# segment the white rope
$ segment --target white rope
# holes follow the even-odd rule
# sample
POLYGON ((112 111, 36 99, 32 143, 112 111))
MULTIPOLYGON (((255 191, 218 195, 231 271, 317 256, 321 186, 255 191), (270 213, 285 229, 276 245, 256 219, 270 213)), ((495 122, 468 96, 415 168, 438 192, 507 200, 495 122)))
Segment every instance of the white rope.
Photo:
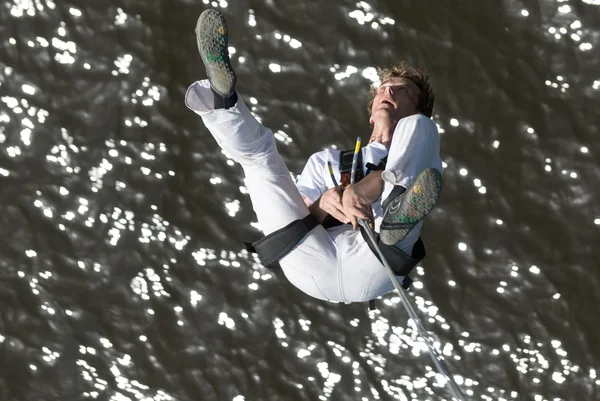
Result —
POLYGON ((416 312, 416 308, 411 299, 406 295, 406 290, 402 287, 392 269, 378 247, 374 234, 367 222, 358 218, 359 225, 361 225, 366 232, 369 240, 372 244, 372 248, 375 249, 393 284, 400 296, 403 305, 417 328, 418 333, 423 339, 428 348, 430 356, 440 374, 446 378, 449 385, 449 389, 453 397, 457 401, 465 401, 464 395, 452 377, 446 365, 435 349, 423 325, 416 312))

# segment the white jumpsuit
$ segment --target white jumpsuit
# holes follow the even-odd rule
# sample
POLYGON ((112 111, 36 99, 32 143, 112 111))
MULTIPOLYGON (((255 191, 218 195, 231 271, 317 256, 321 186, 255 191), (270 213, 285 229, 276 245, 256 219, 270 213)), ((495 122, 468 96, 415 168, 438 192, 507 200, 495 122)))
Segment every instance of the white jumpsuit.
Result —
MULTIPOLYGON (((308 215, 309 211, 303 200, 303 196, 314 202, 326 189, 334 186, 327 168, 327 160, 331 162, 335 173, 339 170, 339 151, 325 150, 312 155, 302 173, 296 187, 288 169, 277 150, 272 132, 260 124, 249 111, 238 93, 238 103, 230 109, 213 109, 213 94, 207 79, 193 83, 188 89, 185 98, 186 106, 201 116, 204 123, 222 149, 241 165, 245 174, 247 187, 258 222, 266 235, 308 215)), ((380 296, 394 289, 384 268, 370 250, 359 231, 347 225, 326 229, 319 225, 310 231, 298 245, 280 261, 283 272, 292 284, 310 296, 324 300, 349 303, 367 301, 380 296)), ((384 181, 384 189, 381 199, 385 199, 395 185, 410 187, 418 174, 427 167, 433 167, 442 172, 442 163, 439 154, 439 135, 435 122, 420 114, 401 119, 395 129, 385 170, 382 174, 384 181)), ((376 165, 387 155, 387 149, 380 143, 371 143, 363 149, 363 163, 371 162, 376 165)), ((396 246, 410 255, 414 244, 419 237, 421 222, 396 246)), ((373 204, 376 230, 381 226, 382 214, 380 200, 373 204)), ((335 179, 340 183, 339 172, 335 179)))

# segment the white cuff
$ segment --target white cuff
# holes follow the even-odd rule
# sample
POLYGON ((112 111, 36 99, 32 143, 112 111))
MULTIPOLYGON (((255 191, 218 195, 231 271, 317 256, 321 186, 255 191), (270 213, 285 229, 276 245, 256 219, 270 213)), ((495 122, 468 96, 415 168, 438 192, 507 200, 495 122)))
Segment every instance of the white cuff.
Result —
POLYGON ((186 106, 191 110, 199 114, 206 113, 214 110, 214 95, 210 86, 208 79, 197 81, 190 85, 186 92, 185 101, 186 106))
POLYGON ((394 172, 390 170, 386 170, 382 172, 381 176, 384 182, 386 182, 394 186, 398 186, 399 185, 408 188, 411 186, 415 179, 415 177, 409 176, 405 176, 399 171, 394 172))

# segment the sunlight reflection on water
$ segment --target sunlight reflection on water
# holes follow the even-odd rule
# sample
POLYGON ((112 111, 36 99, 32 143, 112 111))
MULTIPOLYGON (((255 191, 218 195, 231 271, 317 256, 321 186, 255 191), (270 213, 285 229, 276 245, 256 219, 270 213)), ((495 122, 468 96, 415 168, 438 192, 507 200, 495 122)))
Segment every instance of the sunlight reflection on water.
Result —
MULTIPOLYGON (((50 1, 13 0, 0 6, 5 35, 0 72, 0 178, 6 181, 5 265, 7 321, 0 326, 0 347, 16 354, 40 389, 54 389, 61 381, 47 372, 63 372, 83 381, 69 390, 90 399, 131 400, 187 400, 201 394, 208 399, 286 399, 292 390, 306 399, 447 399, 444 380, 430 365, 427 349, 394 293, 382 298, 377 311, 319 303, 297 294, 279 273, 264 269, 257 258, 233 244, 240 229, 258 234, 243 182, 232 158, 197 139, 199 122, 182 113, 181 92, 191 75, 186 65, 194 48, 192 6, 173 4, 173 15, 159 15, 150 7, 118 4, 100 12, 90 6, 62 6, 50 1), (76 344, 74 357, 67 352, 69 340, 76 344), (272 389, 254 397, 255 387, 272 389)), ((431 217, 430 256, 416 268, 411 293, 437 350, 446 360, 457 383, 470 396, 487 400, 559 400, 566 389, 588 395, 600 387, 593 345, 584 345, 595 333, 582 331, 573 345, 568 335, 590 320, 583 309, 572 305, 579 290, 568 287, 554 265, 563 264, 577 273, 579 267, 566 253, 560 242, 522 245, 523 238, 547 240, 546 221, 568 241, 578 242, 569 225, 578 224, 581 232, 597 235, 600 215, 593 205, 596 149, 584 114, 571 118, 564 103, 597 99, 600 77, 558 59, 569 53, 583 67, 598 47, 598 29, 573 3, 558 1, 529 6, 509 6, 486 31, 487 14, 474 8, 472 17, 458 13, 454 23, 436 13, 450 11, 439 4, 420 19, 390 2, 333 7, 326 14, 307 3, 280 5, 276 14, 267 4, 248 10, 231 7, 226 1, 202 1, 231 13, 231 57, 251 89, 243 94, 257 119, 276 122, 273 131, 281 152, 295 163, 332 142, 344 147, 348 128, 357 124, 353 107, 369 85, 378 85, 377 60, 368 52, 389 47, 438 71, 439 102, 434 117, 442 138, 447 197, 431 217), (533 92, 541 111, 564 109, 566 126, 556 127, 536 115, 526 92, 533 92), (507 26, 530 42, 531 55, 503 44, 509 36, 493 38, 507 26), (505 101, 505 110, 488 111, 490 101, 475 97, 479 92, 505 101), (297 118, 312 131, 312 120, 332 126, 310 135, 293 122, 297 118), (310 91, 315 83, 331 87, 335 96, 310 91), (559 219, 568 205, 584 216, 559 219), (424 43, 413 49, 411 35, 422 38, 424 43), (466 86, 474 82, 487 84, 485 89, 466 86), (319 23, 305 23, 303 12, 319 23), (444 42, 455 51, 448 59, 444 42), (291 97, 275 94, 279 86, 291 97), (499 119, 515 120, 505 127, 499 119)), ((22 399, 41 399, 32 382, 23 382, 22 399)), ((589 271, 579 286, 599 280, 589 271)), ((597 0, 583 0, 587 8, 600 5, 597 0)))

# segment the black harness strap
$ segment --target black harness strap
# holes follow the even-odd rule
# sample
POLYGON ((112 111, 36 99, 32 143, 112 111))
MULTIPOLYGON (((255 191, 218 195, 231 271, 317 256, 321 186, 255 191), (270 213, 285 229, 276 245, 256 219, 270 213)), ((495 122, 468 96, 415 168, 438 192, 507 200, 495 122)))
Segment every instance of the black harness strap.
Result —
POLYGON ((304 237, 310 231, 320 223, 310 214, 300 220, 296 220, 276 231, 268 235, 253 243, 243 242, 246 249, 250 252, 257 253, 263 265, 269 267, 278 267, 277 262, 290 252, 304 237))
MULTIPOLYGON (((340 151, 339 166, 339 170, 341 178, 341 185, 344 187, 350 185, 351 173, 354 155, 354 149, 350 150, 340 151)), ((357 161, 357 168, 355 172, 355 182, 359 182, 364 176, 362 166, 362 152, 359 151, 357 161)))
MULTIPOLYGON (((377 235, 377 246, 394 272, 398 276, 404 276, 401 283, 402 287, 407 291, 414 281, 410 278, 409 274, 419 262, 425 258, 426 252, 424 244, 420 236, 413 246, 412 256, 410 256, 395 246, 382 243, 379 239, 379 235, 377 235)), ((379 255, 374 248, 371 242, 367 237, 363 227, 361 225, 361 234, 365 240, 371 251, 378 259, 381 262, 379 255)), ((368 300, 368 310, 376 310, 375 299, 368 300)))
MULTIPOLYGON (((409 288, 412 282, 408 275, 420 261, 424 259, 426 255, 426 250, 424 244, 420 236, 413 246, 412 256, 410 256, 395 246, 382 243, 377 235, 377 246, 394 272, 395 275, 400 276, 404 276, 404 280, 402 281, 402 285, 405 289, 409 288)), ((367 240, 366 235, 363 228, 361 226, 361 233, 367 244, 375 256, 381 261, 371 242, 367 240)))
POLYGON ((384 170, 386 166, 388 156, 387 156, 382 159, 381 160, 378 165, 374 165, 373 163, 368 162, 364 165, 367 169, 367 175, 372 171, 384 170))

